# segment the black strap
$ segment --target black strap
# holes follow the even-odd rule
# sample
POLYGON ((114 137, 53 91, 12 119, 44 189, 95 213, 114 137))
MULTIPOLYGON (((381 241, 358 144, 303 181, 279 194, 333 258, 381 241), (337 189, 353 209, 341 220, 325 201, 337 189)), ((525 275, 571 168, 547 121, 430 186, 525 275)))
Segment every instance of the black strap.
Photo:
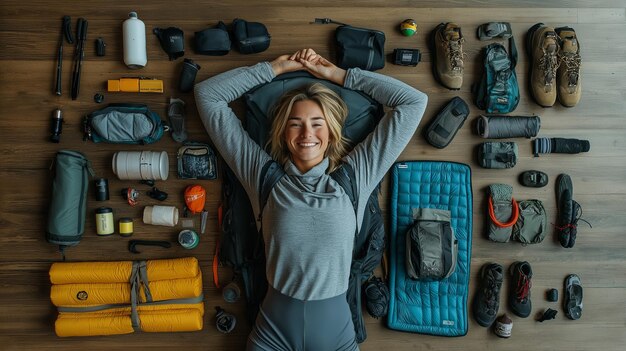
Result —
POLYGON ((344 190, 348 196, 351 202, 356 214, 357 210, 357 200, 356 196, 357 192, 355 181, 356 176, 353 167, 346 163, 343 163, 339 168, 330 174, 331 178, 333 178, 344 190))
POLYGON ((511 69, 513 72, 517 64, 518 56, 517 47, 516 49, 515 41, 513 36, 512 35, 509 39, 509 54, 511 61, 511 69))
POLYGON ((279 163, 273 160, 269 160, 263 167, 261 171, 260 178, 261 182, 259 192, 259 215, 257 220, 260 222, 262 220, 262 216, 263 210, 268 200, 270 194, 275 184, 286 174, 282 168, 279 163))
POLYGON ((335 21, 329 18, 315 18, 314 22, 311 23, 314 24, 327 24, 331 23, 341 25, 348 25, 346 24, 341 22, 335 21))

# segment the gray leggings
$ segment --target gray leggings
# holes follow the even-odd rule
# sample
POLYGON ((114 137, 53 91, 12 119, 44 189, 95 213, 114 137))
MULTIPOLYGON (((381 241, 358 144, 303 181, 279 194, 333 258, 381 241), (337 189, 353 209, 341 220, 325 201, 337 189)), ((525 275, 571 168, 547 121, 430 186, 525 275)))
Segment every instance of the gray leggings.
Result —
POLYGON ((351 314, 345 294, 324 300, 306 301, 295 299, 285 295, 270 287, 261 307, 254 326, 248 338, 247 351, 267 350, 304 351, 358 350, 351 314))

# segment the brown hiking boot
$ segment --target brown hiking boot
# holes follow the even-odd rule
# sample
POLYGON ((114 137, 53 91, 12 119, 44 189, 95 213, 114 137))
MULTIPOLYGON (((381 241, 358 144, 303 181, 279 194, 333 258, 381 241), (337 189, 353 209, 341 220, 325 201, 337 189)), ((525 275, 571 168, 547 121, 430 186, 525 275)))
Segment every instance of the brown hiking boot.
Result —
POLYGON ((554 105, 557 97, 557 86, 556 77, 559 64, 558 56, 559 47, 558 36, 553 28, 544 26, 543 23, 538 23, 529 29, 526 39, 526 47, 529 58, 530 66, 530 77, 529 81, 531 93, 538 104, 544 107, 550 107, 554 105))
POLYGON ((562 27, 554 29, 560 40, 561 48, 558 55, 560 63, 557 74, 558 86, 558 97, 561 104, 566 107, 573 107, 579 102, 582 90, 582 83, 580 77, 580 73, 581 61, 579 43, 574 29, 567 27, 562 27))
POLYGON ((444 86, 453 90, 460 90, 463 81, 464 61, 463 45, 464 39, 459 26, 453 23, 440 23, 431 33, 431 49, 433 53, 433 72, 436 79, 444 86))

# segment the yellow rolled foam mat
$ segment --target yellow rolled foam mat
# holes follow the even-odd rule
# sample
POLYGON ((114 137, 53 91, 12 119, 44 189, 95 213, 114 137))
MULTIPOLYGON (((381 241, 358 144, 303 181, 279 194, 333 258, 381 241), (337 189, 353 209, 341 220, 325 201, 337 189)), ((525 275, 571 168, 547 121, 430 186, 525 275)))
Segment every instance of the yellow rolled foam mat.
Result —
MULTIPOLYGON (((51 290, 51 297, 52 303, 56 306, 76 307, 81 306, 90 306, 108 304, 115 304, 130 303, 131 299, 130 283, 87 283, 85 284, 68 284, 52 285, 51 290)), ((198 274, 196 277, 185 279, 179 279, 150 281, 148 285, 154 301, 161 301, 166 300, 196 297, 202 295, 202 275, 198 274)), ((140 289, 139 302, 147 302, 143 289, 140 289)))
POLYGON ((202 276, 197 259, 193 257, 178 259, 138 261, 55 263, 50 267, 51 291, 51 302, 60 309, 54 326, 56 333, 60 337, 126 334, 137 331, 152 332, 202 331, 204 310, 202 282, 202 276), (131 275, 133 284, 137 284, 138 295, 131 294, 131 275), (146 301, 146 287, 142 284, 146 284, 152 298, 152 303, 146 301))
MULTIPOLYGON (((50 279, 52 284, 93 283, 123 283, 128 282, 132 269, 133 261, 116 261, 114 262, 65 262, 53 263, 49 272, 50 279)), ((199 274, 200 270, 196 257, 187 257, 186 258, 155 260, 146 260, 147 274, 150 281, 178 279, 195 277, 199 274)))
MULTIPOLYGON (((128 334, 134 332, 131 321, 130 310, 126 315, 107 315, 87 313, 61 313, 55 323, 55 329, 56 335, 60 337, 105 335, 128 334)), ((139 309, 142 332, 174 332, 197 331, 202 330, 203 326, 203 308, 193 309, 178 309, 151 311, 139 309)), ((176 305, 166 305, 171 308, 176 305)), ((197 305, 203 305, 202 302, 197 305)))

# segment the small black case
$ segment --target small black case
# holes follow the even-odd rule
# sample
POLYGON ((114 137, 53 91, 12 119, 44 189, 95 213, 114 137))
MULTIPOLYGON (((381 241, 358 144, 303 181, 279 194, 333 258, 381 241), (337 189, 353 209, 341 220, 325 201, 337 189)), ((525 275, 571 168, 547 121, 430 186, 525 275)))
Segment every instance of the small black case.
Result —
POLYGON ((393 54, 394 60, 394 64, 398 65, 407 66, 411 66, 415 67, 420 62, 421 58, 421 53, 419 49, 408 49, 398 48, 394 50, 393 54))
POLYGON ((232 29, 238 51, 243 54, 259 53, 264 51, 269 47, 271 38, 267 30, 266 26, 261 23, 255 22, 249 22, 242 19, 234 19, 232 29))
POLYGON ((194 51, 198 54, 213 56, 222 56, 228 54, 231 48, 231 40, 225 24, 221 21, 213 28, 209 28, 194 33, 194 51))
POLYGON ((425 131, 425 138, 431 145, 440 149, 448 146, 455 136, 458 131, 463 125, 469 114, 469 108, 466 102, 461 97, 454 97, 436 116, 425 131))

